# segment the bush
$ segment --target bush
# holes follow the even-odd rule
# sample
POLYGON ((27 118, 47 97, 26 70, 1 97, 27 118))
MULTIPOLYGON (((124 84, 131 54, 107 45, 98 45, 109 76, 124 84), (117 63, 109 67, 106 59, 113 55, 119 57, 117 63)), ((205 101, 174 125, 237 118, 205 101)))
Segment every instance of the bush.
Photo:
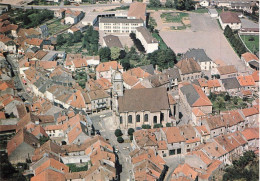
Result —
POLYGON ((72 172, 76 172, 87 171, 88 169, 88 164, 84 165, 86 166, 78 167, 74 164, 67 164, 67 166, 68 166, 70 171, 72 172))
POLYGON ((146 124, 144 124, 143 126, 142 124, 142 129, 151 129, 151 126, 146 124))
POLYGON ((119 143, 123 143, 124 141, 124 140, 120 135, 117 139, 117 140, 119 143))
POLYGON ((238 103, 238 98, 235 96, 233 99, 234 104, 237 105, 238 103))
POLYGON ((230 99, 231 98, 229 94, 226 94, 224 98, 225 101, 229 101, 230 99))
POLYGON ((172 123, 166 123, 166 127, 172 127, 172 123))
POLYGON ((161 124, 155 124, 153 128, 159 128, 164 126, 161 124))
POLYGON ((128 135, 131 135, 129 136, 134 135, 132 134, 136 131, 132 128, 129 128, 128 131, 128 135))
POLYGON ((207 81, 209 78, 208 76, 204 76, 204 77, 207 81))
POLYGON ((123 134, 121 130, 120 129, 116 129, 115 132, 115 136, 118 137, 122 136, 123 134))

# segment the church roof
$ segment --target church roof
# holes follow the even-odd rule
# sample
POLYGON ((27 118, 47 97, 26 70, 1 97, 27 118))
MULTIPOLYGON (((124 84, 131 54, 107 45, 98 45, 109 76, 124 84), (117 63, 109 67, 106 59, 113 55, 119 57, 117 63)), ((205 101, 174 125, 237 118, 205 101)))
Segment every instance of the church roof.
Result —
POLYGON ((124 95, 118 99, 119 111, 120 112, 129 112, 146 111, 155 112, 163 110, 169 109, 168 95, 167 94, 166 88, 162 87, 158 88, 154 88, 136 89, 125 90, 124 95))

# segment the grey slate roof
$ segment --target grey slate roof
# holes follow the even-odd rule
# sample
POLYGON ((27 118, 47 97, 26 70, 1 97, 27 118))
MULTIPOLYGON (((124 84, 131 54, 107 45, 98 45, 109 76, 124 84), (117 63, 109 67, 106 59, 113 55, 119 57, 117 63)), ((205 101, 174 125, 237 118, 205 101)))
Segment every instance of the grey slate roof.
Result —
POLYGON ((175 67, 173 68, 163 70, 163 73, 167 74, 168 76, 169 74, 169 78, 173 79, 177 79, 180 83, 181 79, 180 74, 178 68, 175 67))
POLYGON ((183 58, 192 58, 197 62, 205 62, 212 61, 206 54, 204 50, 202 49, 190 49, 190 50, 186 52, 183 56, 183 58))
POLYGON ((145 65, 140 67, 141 69, 148 73, 152 75, 154 75, 154 69, 152 64, 148 65, 145 65))
POLYGON ((102 38, 104 39, 106 45, 110 48, 113 47, 117 47, 121 49, 122 48, 124 47, 122 46, 121 42, 117 36, 112 35, 108 35, 102 38))
POLYGON ((145 27, 137 27, 136 30, 141 33, 145 40, 148 44, 151 43, 158 43, 158 42, 151 34, 145 27))
POLYGON ((233 78, 222 79, 222 83, 225 89, 227 90, 232 89, 241 88, 241 86, 238 81, 236 77, 231 77, 233 78))
POLYGON ((165 87, 162 87, 158 88, 151 88, 137 89, 133 89, 125 90, 124 95, 118 99, 119 111, 120 112, 129 112, 146 111, 155 112, 163 110, 167 110, 169 109, 169 105, 167 91, 165 87))
POLYGON ((139 19, 134 19, 118 18, 100 18, 99 21, 101 23, 143 23, 143 20, 139 19))
POLYGON ((191 107, 200 97, 196 90, 195 89, 192 84, 188 84, 190 85, 186 85, 180 88, 181 92, 185 95, 188 102, 191 107))

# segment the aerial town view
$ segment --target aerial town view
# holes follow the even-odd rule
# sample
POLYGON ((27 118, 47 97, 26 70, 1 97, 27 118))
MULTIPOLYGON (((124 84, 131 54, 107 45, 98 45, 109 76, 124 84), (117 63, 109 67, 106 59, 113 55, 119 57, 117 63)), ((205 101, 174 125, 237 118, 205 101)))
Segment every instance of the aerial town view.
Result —
POLYGON ((0 181, 209 181, 259 181, 259 0, 0 0, 0 167, 0 181))

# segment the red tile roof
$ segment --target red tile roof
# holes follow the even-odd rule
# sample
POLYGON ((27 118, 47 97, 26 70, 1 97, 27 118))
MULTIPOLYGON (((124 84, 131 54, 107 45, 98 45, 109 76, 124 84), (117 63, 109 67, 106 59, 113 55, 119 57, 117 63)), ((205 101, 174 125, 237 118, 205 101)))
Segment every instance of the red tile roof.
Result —
POLYGON ((66 181, 64 174, 61 173, 50 169, 46 169, 48 170, 45 170, 39 174, 31 178, 31 181, 66 181))
POLYGON ((246 62, 248 62, 252 60, 254 60, 259 61, 258 57, 255 55, 249 52, 247 52, 241 55, 241 57, 243 57, 246 62))
POLYGON ((42 44, 43 40, 42 39, 34 38, 30 38, 32 39, 27 39, 25 40, 27 44, 31 45, 40 46, 42 44))
POLYGON ((259 71, 254 71, 252 74, 252 76, 255 82, 259 82, 259 71))
POLYGON ((128 13, 128 17, 135 17, 137 19, 143 19, 141 20, 146 21, 146 4, 141 2, 133 2, 132 4, 131 2, 128 13))
POLYGON ((35 175, 39 175, 39 174, 47 169, 53 168, 62 172, 67 172, 68 174, 69 170, 69 167, 58 161, 52 158, 50 158, 44 162, 38 167, 35 170, 35 175))
POLYGON ((193 85, 193 86, 197 92, 199 96, 200 96, 198 100, 194 102, 192 106, 196 107, 203 106, 212 106, 212 103, 211 102, 206 95, 199 86, 198 86, 194 84, 193 85))
POLYGON ((252 76, 250 75, 246 76, 238 76, 237 79, 241 86, 255 86, 255 82, 252 76))
POLYGON ((242 111, 245 117, 248 117, 254 115, 259 114, 258 110, 256 108, 252 107, 248 108, 242 109, 242 111))
POLYGON ((241 23, 241 22, 238 16, 235 12, 225 11, 227 12, 222 12, 220 15, 220 17, 223 23, 241 23))
POLYGON ((110 69, 110 68, 114 70, 118 69, 116 68, 120 69, 124 69, 123 68, 117 61, 109 61, 111 62, 106 62, 102 63, 97 66, 96 71, 100 72, 109 71, 110 69))
POLYGON ((249 141, 250 140, 255 139, 259 139, 259 128, 246 128, 246 129, 242 131, 243 136, 249 141))
POLYGON ((178 127, 166 127, 161 129, 165 132, 168 144, 174 143, 185 142, 185 138, 182 136, 178 127))
POLYGON ((209 89, 210 88, 221 87, 220 80, 219 79, 216 79, 212 80, 208 80, 208 83, 207 81, 208 84, 209 89))

